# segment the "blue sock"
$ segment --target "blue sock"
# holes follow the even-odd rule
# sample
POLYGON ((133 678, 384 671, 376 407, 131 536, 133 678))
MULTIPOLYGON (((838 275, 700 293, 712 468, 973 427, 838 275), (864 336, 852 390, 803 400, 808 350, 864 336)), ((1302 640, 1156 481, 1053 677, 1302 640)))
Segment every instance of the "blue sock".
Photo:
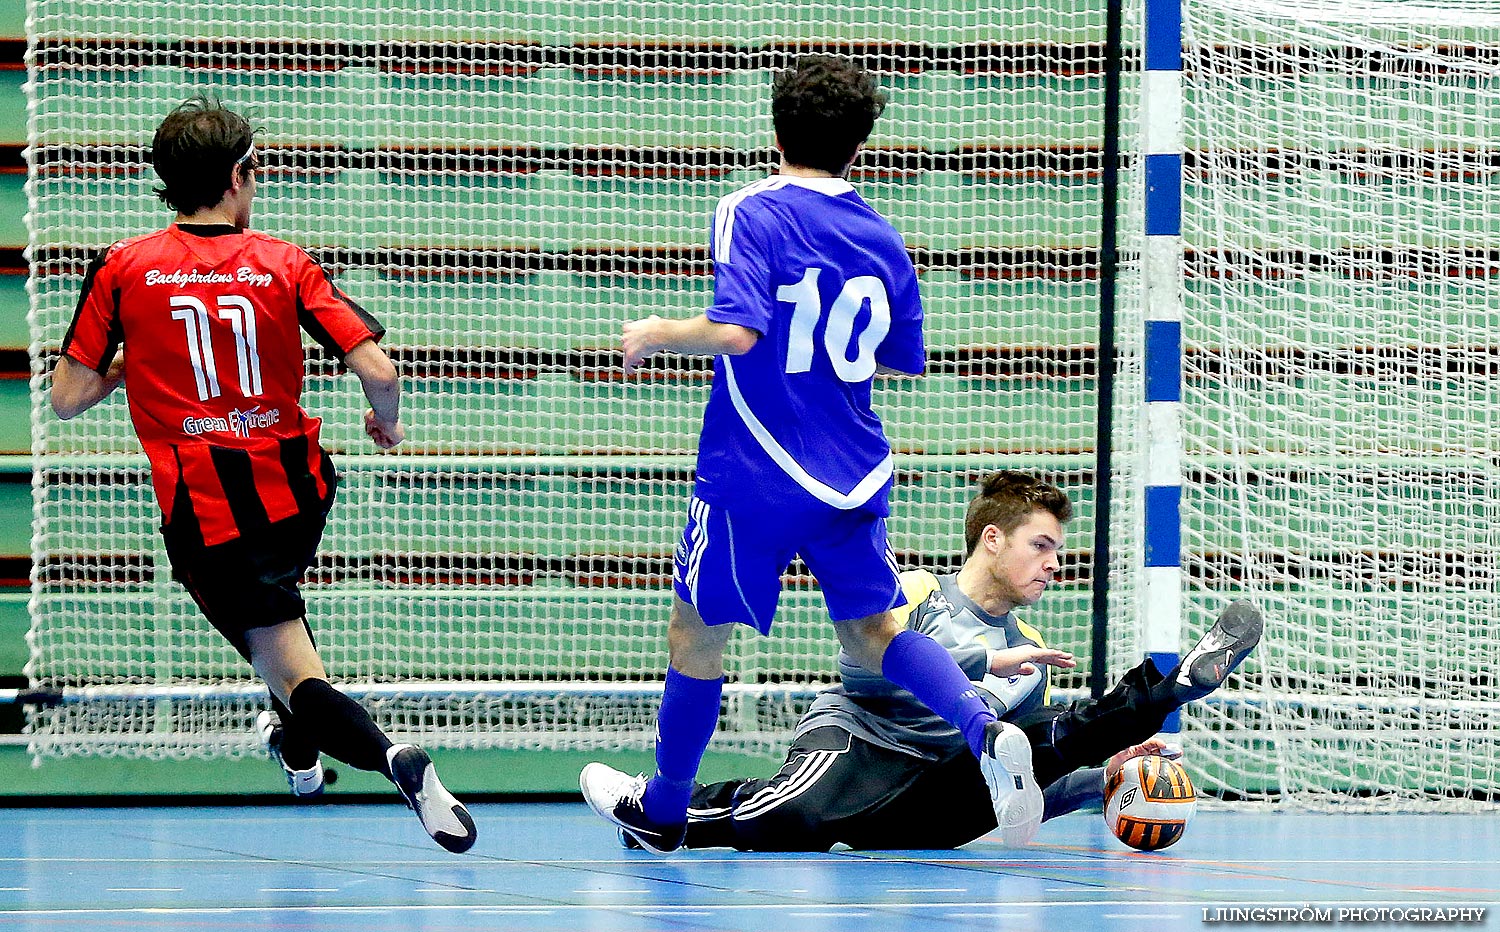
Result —
POLYGON ((676 824, 684 820, 702 756, 718 724, 723 677, 707 680, 693 678, 669 668, 666 676, 665 689, 657 720, 657 735, 655 751, 657 772, 649 781, 642 799, 642 805, 648 817, 663 824, 676 824))
POLYGON ((982 756, 985 727, 997 718, 945 648, 927 636, 911 630, 903 630, 892 640, 882 659, 882 675, 896 685, 906 689, 938 715, 960 731, 977 757, 982 756))

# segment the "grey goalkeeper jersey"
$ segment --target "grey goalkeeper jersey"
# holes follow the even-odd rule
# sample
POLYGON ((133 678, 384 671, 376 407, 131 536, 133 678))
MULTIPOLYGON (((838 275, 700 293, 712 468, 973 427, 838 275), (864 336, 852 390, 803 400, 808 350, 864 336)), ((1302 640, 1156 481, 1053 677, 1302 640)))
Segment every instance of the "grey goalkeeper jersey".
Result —
MULTIPOLYGON (((1046 665, 1038 665, 1034 674, 1001 678, 988 673, 989 651, 1024 645, 1045 646, 1039 633, 1013 614, 991 616, 960 591, 955 574, 940 577, 921 569, 900 574, 908 604, 895 612, 907 614, 906 628, 928 635, 947 649, 996 714, 1006 718, 1046 704, 1049 684, 1046 665)), ((842 649, 837 657, 841 683, 821 691, 796 729, 799 736, 814 728, 832 725, 876 745, 929 760, 942 760, 967 747, 964 737, 914 697, 912 693, 857 665, 842 649)))

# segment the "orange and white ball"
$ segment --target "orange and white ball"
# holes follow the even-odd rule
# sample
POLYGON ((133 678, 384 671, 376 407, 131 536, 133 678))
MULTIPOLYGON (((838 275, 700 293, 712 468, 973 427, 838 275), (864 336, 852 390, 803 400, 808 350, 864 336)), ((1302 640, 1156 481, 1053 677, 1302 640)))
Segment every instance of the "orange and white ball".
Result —
POLYGON ((1104 818, 1112 833, 1130 847, 1147 851, 1164 849, 1180 840, 1196 810, 1195 790, 1185 769, 1176 761, 1153 754, 1128 759, 1118 772, 1106 781, 1104 818))

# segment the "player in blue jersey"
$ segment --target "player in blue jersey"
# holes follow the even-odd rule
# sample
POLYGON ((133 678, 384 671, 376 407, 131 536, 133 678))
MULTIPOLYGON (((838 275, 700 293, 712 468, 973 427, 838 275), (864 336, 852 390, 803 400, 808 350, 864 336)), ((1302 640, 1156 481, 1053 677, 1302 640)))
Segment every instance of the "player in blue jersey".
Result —
MULTIPOLYGON (((1020 726, 1032 744, 1036 779, 1044 791, 1044 819, 1102 802, 1105 779, 1131 756, 1168 751, 1156 734, 1171 711, 1216 689, 1260 639, 1260 614, 1246 602, 1234 602, 1177 668, 1163 675, 1149 659, 1128 672, 1104 698, 1054 706, 1049 698, 1049 666, 1073 667, 1072 655, 1045 647, 1041 634, 1014 611, 1037 602, 1059 572, 1058 553, 1072 509, 1066 494, 1054 485, 1027 473, 998 472, 984 478, 965 515, 966 558, 957 573, 938 575, 919 569, 900 574, 908 604, 897 612, 908 628, 927 634, 945 647, 1001 717, 1020 726)), ((824 851, 839 843, 860 849, 924 849, 957 847, 996 828, 984 775, 961 735, 904 690, 840 655, 840 683, 821 691, 797 726, 783 766, 770 778, 733 780, 695 787, 684 846, 766 851, 824 851)), ((634 839, 621 832, 621 843, 635 848, 634 839)))
POLYGON ((909 690, 961 734, 987 776, 1002 839, 1017 845, 1029 842, 1041 821, 1043 804, 1024 733, 999 720, 942 645, 900 623, 892 611, 906 604, 885 527, 893 463, 890 447, 871 405, 872 379, 878 371, 920 375, 926 365, 917 277, 900 235, 844 179, 887 101, 867 72, 842 57, 814 55, 800 58, 773 80, 772 113, 781 171, 722 198, 713 217, 714 301, 706 313, 684 321, 650 317, 625 325, 623 343, 627 371, 661 351, 715 356, 715 372, 700 439, 694 494, 674 562, 674 596, 668 635, 670 663, 657 722, 656 772, 649 780, 590 763, 579 778, 585 798, 596 811, 655 853, 666 853, 682 845, 695 775, 718 720, 725 646, 737 623, 770 633, 784 571, 798 554, 818 580, 843 650, 854 663, 909 690))

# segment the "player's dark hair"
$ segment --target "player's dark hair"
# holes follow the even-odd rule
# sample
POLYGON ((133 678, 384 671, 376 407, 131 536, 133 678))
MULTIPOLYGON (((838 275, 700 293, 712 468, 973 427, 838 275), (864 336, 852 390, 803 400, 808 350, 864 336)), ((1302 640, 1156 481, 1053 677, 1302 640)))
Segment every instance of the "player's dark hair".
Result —
POLYGON ((993 525, 1007 536, 1039 510, 1047 511, 1064 524, 1072 517, 1072 505, 1066 493, 1053 484, 1035 475, 1022 472, 1000 471, 984 476, 978 495, 968 505, 965 520, 966 556, 974 553, 985 527, 993 525))
POLYGON ((793 65, 777 74, 773 82, 772 113, 777 139, 788 162, 794 165, 840 174, 851 161, 858 147, 869 137, 875 122, 888 102, 869 73, 846 58, 829 55, 806 55, 796 59, 793 65))
POLYGON ((153 138, 151 150, 152 163, 163 184, 153 190, 162 201, 185 216, 218 204, 231 184, 232 172, 236 170, 254 171, 255 164, 239 164, 239 160, 251 151, 255 131, 246 119, 223 106, 219 99, 198 95, 180 104, 162 121, 153 138))

